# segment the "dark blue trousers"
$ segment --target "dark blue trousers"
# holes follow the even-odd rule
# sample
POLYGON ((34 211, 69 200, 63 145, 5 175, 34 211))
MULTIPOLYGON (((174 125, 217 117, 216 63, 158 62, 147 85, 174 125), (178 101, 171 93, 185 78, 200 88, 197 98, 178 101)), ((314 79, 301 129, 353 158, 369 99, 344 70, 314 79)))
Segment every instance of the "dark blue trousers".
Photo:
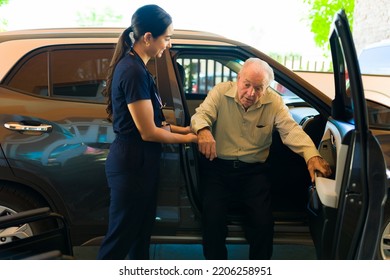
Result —
POLYGON ((111 145, 109 154, 106 161, 106 174, 111 193, 108 230, 98 254, 98 259, 112 259, 116 260, 128 258, 129 259, 149 259, 149 245, 156 214, 157 190, 161 150, 161 144, 157 143, 145 142, 139 139, 135 139, 122 136, 117 136, 116 140, 111 145))

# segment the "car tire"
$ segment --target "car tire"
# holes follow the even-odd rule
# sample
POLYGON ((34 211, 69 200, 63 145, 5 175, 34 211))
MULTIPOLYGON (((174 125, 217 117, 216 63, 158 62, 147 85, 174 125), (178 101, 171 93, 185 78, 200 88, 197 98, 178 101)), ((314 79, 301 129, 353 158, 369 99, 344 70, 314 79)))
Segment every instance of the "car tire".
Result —
MULTIPOLYGON (((19 185, 11 183, 0 182, 0 216, 10 215, 24 211, 49 206, 45 202, 32 192, 24 189, 19 185)), ((49 228, 53 228, 53 222, 39 221, 30 224, 20 225, 17 229, 16 227, 5 229, 0 229, 0 244, 5 243, 12 242, 12 240, 26 238, 40 233, 45 231, 49 228), (7 238, 3 233, 7 230, 7 238)))
POLYGON ((383 226, 382 229, 382 233, 378 250, 378 255, 379 259, 386 260, 390 260, 390 217, 387 217, 386 221, 383 226))

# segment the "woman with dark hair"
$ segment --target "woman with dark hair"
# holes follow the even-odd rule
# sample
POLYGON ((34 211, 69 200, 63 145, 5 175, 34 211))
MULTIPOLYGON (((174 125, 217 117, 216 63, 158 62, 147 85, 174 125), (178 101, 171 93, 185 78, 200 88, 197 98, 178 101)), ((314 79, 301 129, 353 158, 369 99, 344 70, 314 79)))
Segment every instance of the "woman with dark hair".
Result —
POLYGON ((132 17, 131 26, 122 33, 117 44, 110 66, 107 79, 107 85, 104 93, 108 100, 107 107, 108 118, 112 121, 116 137, 111 146, 106 162, 106 174, 111 195, 108 230, 97 257, 99 259, 149 259, 149 245, 156 212, 157 189, 161 151, 161 143, 184 143, 197 142, 197 136, 191 132, 190 127, 168 126, 164 125, 165 119, 162 113, 162 102, 153 78, 146 65, 151 58, 157 58, 161 57, 165 49, 171 46, 170 38, 173 32, 172 20, 170 15, 157 5, 145 5, 137 10, 132 17))

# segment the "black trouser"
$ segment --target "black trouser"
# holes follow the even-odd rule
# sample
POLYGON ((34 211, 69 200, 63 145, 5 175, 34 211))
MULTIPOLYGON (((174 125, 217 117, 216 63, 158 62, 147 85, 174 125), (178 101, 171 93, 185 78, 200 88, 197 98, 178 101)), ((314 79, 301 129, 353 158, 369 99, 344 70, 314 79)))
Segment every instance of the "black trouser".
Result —
POLYGON ((228 161, 217 159, 210 161, 202 157, 200 161, 200 183, 202 202, 203 253, 206 259, 227 259, 227 251, 225 241, 228 233, 227 224, 227 216, 230 205, 234 202, 238 202, 242 205, 244 212, 244 218, 243 225, 246 238, 250 246, 249 259, 270 259, 272 255, 273 243, 273 220, 271 206, 270 189, 270 185, 267 178, 267 165, 259 163, 257 164, 247 164, 240 162, 228 161))

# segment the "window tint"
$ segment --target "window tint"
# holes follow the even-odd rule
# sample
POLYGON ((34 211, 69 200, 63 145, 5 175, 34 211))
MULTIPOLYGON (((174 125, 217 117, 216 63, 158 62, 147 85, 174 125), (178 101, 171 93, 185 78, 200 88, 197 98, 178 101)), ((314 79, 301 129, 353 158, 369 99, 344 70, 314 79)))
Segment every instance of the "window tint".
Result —
POLYGON ((270 87, 274 89, 277 92, 283 97, 299 98, 298 97, 298 96, 290 90, 275 80, 271 82, 270 87))
POLYGON ((241 68, 243 61, 232 57, 223 56, 215 57, 196 55, 185 55, 183 54, 178 57, 177 62, 179 65, 179 72, 181 72, 183 87, 187 97, 191 97, 191 95, 206 95, 217 83, 228 81, 237 81, 237 74, 241 68))
POLYGON ((106 74, 111 58, 111 52, 103 49, 86 50, 80 49, 82 50, 65 50, 55 51, 51 53, 51 59, 50 63, 51 67, 51 79, 53 87, 53 97, 62 97, 89 100, 99 100, 104 98, 101 93, 105 83, 106 74))
POLYGON ((50 96, 54 98, 61 98, 102 102, 104 99, 101 93, 105 85, 105 80, 108 68, 113 52, 113 48, 90 48, 68 49, 54 50, 50 49, 31 57, 26 61, 22 65, 10 81, 8 85, 16 89, 41 96, 50 96), (46 65, 50 66, 49 70, 46 65))
POLYGON ((368 117, 370 128, 374 128, 390 130, 390 108, 380 104, 367 100, 368 113, 368 117))
POLYGON ((21 61, 21 68, 15 67, 17 71, 7 85, 10 87, 22 91, 42 96, 48 96, 48 69, 47 65, 48 57, 48 52, 42 52, 44 53, 39 53, 29 59, 27 62, 21 61))

